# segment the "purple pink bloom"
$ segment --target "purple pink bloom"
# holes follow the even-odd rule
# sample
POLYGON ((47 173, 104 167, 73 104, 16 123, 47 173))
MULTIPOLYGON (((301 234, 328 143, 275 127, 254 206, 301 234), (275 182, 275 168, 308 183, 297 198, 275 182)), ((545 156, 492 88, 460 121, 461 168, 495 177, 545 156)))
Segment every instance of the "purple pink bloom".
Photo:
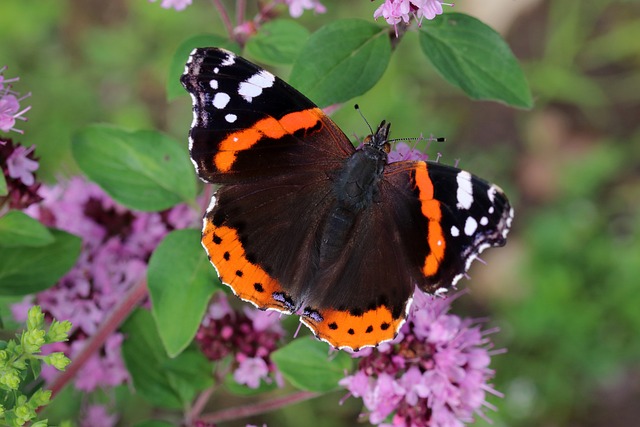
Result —
POLYGON ((360 358, 358 370, 345 378, 339 383, 349 391, 349 395, 362 399, 370 422, 377 425, 405 427, 461 427, 466 423, 472 422, 476 415, 486 419, 485 408, 494 409, 485 399, 487 393, 501 396, 488 382, 495 373, 489 368, 491 343, 486 336, 490 331, 482 331, 480 326, 471 319, 464 319, 448 313, 450 300, 427 295, 417 289, 408 319, 393 342, 381 344, 377 349, 366 349, 354 355, 360 358))
POLYGON ((285 4, 289 7, 289 11, 290 15, 294 18, 299 18, 303 14, 304 10, 312 10, 316 13, 325 13, 326 9, 324 5, 321 4, 319 0, 283 0, 285 4))
POLYGON ((0 208, 6 205, 11 209, 24 209, 33 204, 39 202, 42 198, 39 194, 40 183, 36 182, 35 172, 39 166, 38 162, 34 155, 33 147, 27 148, 11 140, 0 137, 0 169, 6 180, 8 194, 4 196, 0 196, 0 208))
MULTIPOLYGON (((167 9, 173 9, 177 11, 181 11, 185 9, 190 5, 192 4, 192 0, 161 0, 161 7, 167 9)), ((155 2, 157 0, 148 0, 151 2, 155 2)))
POLYGON ((255 389, 259 387, 262 381, 269 383, 275 380, 279 385, 282 381, 279 373, 270 359, 270 355, 277 347, 284 335, 284 331, 281 326, 279 313, 271 311, 263 311, 250 307, 243 307, 242 312, 232 309, 224 293, 218 291, 211 303, 200 328, 196 335, 196 341, 205 355, 212 361, 217 361, 231 355, 234 361, 232 365, 233 377, 236 382, 255 389))
MULTIPOLYGON (((25 303, 37 303, 48 316, 71 321, 73 325, 69 340, 51 351, 61 351, 72 358, 81 351, 90 336, 95 333, 114 307, 134 284, 145 279, 147 264, 152 251, 170 230, 198 222, 196 212, 184 205, 177 206, 168 211, 148 213, 131 211, 117 204, 98 186, 76 176, 64 184, 40 188, 44 199, 40 204, 29 207, 26 212, 48 226, 56 227, 77 235, 84 239, 80 257, 71 271, 64 276, 56 285, 12 307, 14 317, 18 320, 25 320, 25 303)), ((100 388, 110 388, 127 382, 129 377, 124 365, 120 351, 123 338, 122 334, 116 333, 108 338, 103 348, 86 363, 75 378, 75 389, 87 392, 100 388)), ((43 370, 44 380, 51 380, 56 373, 50 370, 43 370)))
POLYGON ((443 13, 442 4, 453 6, 453 4, 444 3, 438 0, 384 0, 383 4, 379 6, 374 13, 374 18, 383 17, 389 25, 393 25, 396 29, 397 36, 397 25, 402 22, 408 23, 411 17, 415 17, 420 25, 423 18, 430 20, 443 13))
POLYGON ((6 69, 7 66, 0 68, 0 131, 6 132, 13 131, 19 133, 23 133, 23 131, 15 128, 16 120, 26 120, 24 114, 31 109, 31 105, 21 109, 20 103, 25 99, 30 96, 30 93, 21 97, 17 92, 13 91, 10 83, 17 82, 19 78, 6 79, 3 74, 6 69))

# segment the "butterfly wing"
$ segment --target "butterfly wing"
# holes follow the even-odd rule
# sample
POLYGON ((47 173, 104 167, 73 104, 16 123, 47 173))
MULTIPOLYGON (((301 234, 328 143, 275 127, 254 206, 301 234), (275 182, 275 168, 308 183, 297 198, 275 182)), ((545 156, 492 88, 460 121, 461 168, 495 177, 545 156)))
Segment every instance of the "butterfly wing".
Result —
POLYGON ((488 247, 504 245, 513 219, 513 210, 505 194, 499 187, 460 169, 434 162, 400 162, 390 165, 385 174, 387 180, 398 185, 409 180, 412 194, 420 201, 420 210, 422 218, 422 237, 427 243, 427 249, 420 251, 420 263, 421 277, 417 284, 424 291, 435 293, 455 285, 482 251, 488 247))
POLYGON ((193 50, 180 80, 193 99, 193 121, 189 137, 191 158, 201 179, 211 183, 233 183, 302 170, 328 170, 351 154, 354 148, 342 131, 316 106, 302 94, 277 77, 227 50, 215 48, 205 48, 193 50))
POLYGON ((193 121, 189 139, 191 156, 200 178, 209 183, 222 184, 214 197, 204 220, 202 243, 221 279, 241 298, 260 308, 292 312, 298 304, 302 278, 311 268, 311 250, 314 226, 322 217, 330 197, 332 171, 340 169, 354 148, 342 131, 308 99, 283 81, 255 65, 223 49, 207 48, 193 50, 180 80, 193 99, 193 121))
POLYGON ((452 286, 464 275, 473 260, 487 247, 504 245, 514 212, 503 192, 496 186, 459 169, 432 162, 399 162, 387 165, 380 187, 379 199, 362 214, 356 223, 348 245, 340 257, 340 262, 329 272, 321 273, 313 293, 318 296, 306 310, 304 321, 318 337, 338 347, 357 348, 376 345, 381 342, 394 338, 405 319, 415 286, 429 293, 436 293, 452 286))

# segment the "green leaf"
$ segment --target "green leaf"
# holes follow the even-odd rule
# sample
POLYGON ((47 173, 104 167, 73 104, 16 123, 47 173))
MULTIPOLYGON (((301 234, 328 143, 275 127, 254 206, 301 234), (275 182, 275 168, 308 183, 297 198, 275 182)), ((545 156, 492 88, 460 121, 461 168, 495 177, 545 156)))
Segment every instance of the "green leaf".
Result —
POLYGON ((213 374, 213 365, 200 350, 193 346, 180 353, 179 357, 167 360, 163 367, 167 372, 167 375, 172 385, 181 397, 183 402, 191 402, 195 397, 198 392, 210 387, 214 384, 213 374))
POLYGON ((284 347, 272 353, 271 358, 285 378, 296 387, 303 390, 319 392, 327 392, 338 388, 338 381, 344 377, 344 372, 351 369, 353 361, 348 353, 341 351, 330 355, 330 348, 326 343, 313 339, 297 339, 284 347))
POLYGON ((236 53, 240 53, 240 48, 237 44, 230 41, 226 38, 212 34, 200 34, 192 37, 186 40, 179 46, 174 54, 170 65, 168 78, 166 88, 168 101, 180 96, 187 94, 180 82, 180 77, 184 72, 186 63, 191 52, 194 48, 211 47, 219 47, 234 51, 236 53))
POLYGON ((72 147, 73 156, 84 173, 92 180, 99 184, 109 195, 122 204, 132 209, 144 211, 157 211, 169 208, 181 202, 188 202, 194 199, 196 194, 196 184, 192 165, 184 148, 176 141, 158 132, 152 131, 129 132, 119 128, 105 125, 90 125, 74 136, 72 147))
POLYGON ((311 35, 294 64, 289 82, 321 107, 346 101, 367 91, 380 79, 390 60, 391 48, 388 30, 364 20, 352 19, 345 19, 332 22, 311 35))
POLYGON ((0 295, 13 296, 25 295, 46 289, 53 285, 66 273, 73 267, 80 253, 82 242, 78 237, 57 229, 48 229, 54 240, 50 245, 35 247, 14 247, 10 248, 0 247, 0 295))
POLYGON ((420 43, 423 51, 444 79, 463 90, 471 99, 493 100, 505 103, 514 107, 531 108, 533 103, 529 87, 517 60, 507 44, 498 33, 477 19, 461 13, 447 13, 440 16, 420 28, 420 43))
POLYGON ((140 395, 154 405, 176 409, 181 409, 194 397, 196 393, 212 384, 211 365, 200 352, 194 350, 186 351, 174 359, 170 359, 164 350, 153 319, 151 313, 143 309, 138 309, 129 318, 122 327, 127 337, 122 346, 122 355, 136 390, 140 395))
POLYGON ((20 211, 12 210, 0 218, 0 246, 9 247, 18 247, 22 246, 37 247, 48 245, 54 242, 54 238, 47 228, 38 221, 20 211))
POLYGON ((286 64, 292 64, 302 49, 309 36, 309 31, 303 26, 292 20, 282 19, 278 19, 264 24, 259 28, 257 33, 248 40, 246 46, 246 53, 257 60, 261 62, 273 65, 286 64))
POLYGON ((164 238, 150 258, 148 273, 148 285, 152 303, 152 310, 164 347, 170 357, 174 357, 186 348, 193 338, 205 313, 211 296, 217 288, 214 284, 219 284, 215 270, 211 265, 200 243, 201 237, 200 231, 191 229, 173 231, 164 238))
POLYGON ((8 193, 8 189, 6 179, 3 173, 0 173, 0 197, 6 196, 8 193))

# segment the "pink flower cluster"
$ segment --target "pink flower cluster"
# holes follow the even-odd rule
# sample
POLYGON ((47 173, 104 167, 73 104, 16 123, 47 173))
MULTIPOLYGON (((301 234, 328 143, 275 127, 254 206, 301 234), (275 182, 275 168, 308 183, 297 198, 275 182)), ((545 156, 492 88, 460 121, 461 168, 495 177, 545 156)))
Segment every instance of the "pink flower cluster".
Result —
POLYGON ((438 0, 384 0, 384 2, 374 13, 374 19, 382 17, 386 20, 388 24, 393 25, 396 29, 397 36, 397 24, 402 22, 407 23, 413 15, 420 25, 423 18, 430 20, 443 13, 442 4, 454 6, 452 4, 448 4, 438 0))
POLYGON ((41 198, 38 192, 40 185, 36 180, 34 172, 38 169, 39 164, 34 155, 34 146, 28 148, 14 142, 10 139, 4 139, 0 137, 0 169, 6 180, 8 193, 5 197, 0 197, 0 208, 6 205, 11 209, 23 209, 34 203, 40 202, 41 198))
POLYGON ((399 142, 395 146, 388 154, 388 162, 390 163, 400 161, 424 161, 428 160, 429 156, 421 151, 414 147, 410 147, 407 143, 399 142))
POLYGON ((261 380, 269 384, 274 380, 280 385, 282 380, 274 365, 270 360, 270 355, 277 347, 284 334, 278 313, 271 311, 263 311, 250 307, 245 306, 241 312, 232 309, 224 293, 218 291, 212 302, 199 330, 196 335, 196 340, 204 354, 211 360, 218 361, 229 355, 234 356, 234 362, 232 366, 234 380, 238 383, 255 389, 260 386, 261 380))
POLYGON ((23 131, 15 128, 16 120, 26 120, 24 114, 31 109, 31 105, 21 109, 20 103, 32 94, 29 93, 21 97, 18 92, 13 91, 10 83, 18 81, 19 77, 7 79, 3 76, 7 66, 0 68, 0 131, 6 132, 13 131, 19 133, 23 133, 23 131))
MULTIPOLYGON (((100 187, 79 177, 74 177, 65 184, 40 188, 44 199, 40 204, 32 206, 25 211, 48 226, 59 228, 81 237, 84 241, 80 257, 75 266, 55 286, 37 294, 34 300, 30 298, 12 307, 13 316, 18 320, 26 319, 26 308, 33 303, 40 305, 45 313, 55 318, 69 320, 73 325, 69 341, 61 344, 53 351, 64 351, 72 360, 83 348, 87 340, 99 327, 128 290, 136 283, 145 278, 148 259, 160 240, 171 230, 188 226, 198 221, 196 213, 183 204, 161 213, 145 213, 131 211, 115 203, 100 187)), ((115 332, 106 342, 101 352, 95 354, 83 367, 75 378, 75 388, 89 393, 99 387, 106 388, 124 384, 129 377, 120 354, 123 335, 115 332)), ((55 373, 49 370, 43 370, 43 377, 49 381, 55 373)))
POLYGON ((289 7, 289 11, 290 15, 294 18, 299 18, 303 14, 304 10, 312 10, 316 13, 325 13, 326 9, 324 5, 321 4, 319 0, 283 0, 285 4, 289 7))
POLYGON ((450 300, 430 296, 416 290, 408 319, 394 342, 382 344, 376 350, 368 349, 355 355, 360 358, 358 370, 355 374, 345 377, 340 383, 352 396, 361 398, 368 412, 369 421, 375 425, 406 427, 461 427, 466 423, 472 422, 475 415, 485 418, 484 408, 494 409, 485 399, 486 392, 500 396, 488 383, 495 373, 489 368, 491 342, 485 337, 490 331, 484 331, 471 320, 448 314, 450 300))

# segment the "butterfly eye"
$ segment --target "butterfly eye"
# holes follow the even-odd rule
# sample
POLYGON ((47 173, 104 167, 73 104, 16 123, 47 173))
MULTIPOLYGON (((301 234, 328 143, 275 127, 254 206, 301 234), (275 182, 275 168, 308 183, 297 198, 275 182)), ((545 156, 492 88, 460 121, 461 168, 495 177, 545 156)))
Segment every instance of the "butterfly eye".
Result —
POLYGON ((391 151, 391 147, 390 143, 386 142, 384 145, 384 150, 387 154, 391 151))
POLYGON ((364 145, 368 145, 371 144, 372 136, 373 135, 368 135, 368 136, 364 138, 363 143, 364 145))

